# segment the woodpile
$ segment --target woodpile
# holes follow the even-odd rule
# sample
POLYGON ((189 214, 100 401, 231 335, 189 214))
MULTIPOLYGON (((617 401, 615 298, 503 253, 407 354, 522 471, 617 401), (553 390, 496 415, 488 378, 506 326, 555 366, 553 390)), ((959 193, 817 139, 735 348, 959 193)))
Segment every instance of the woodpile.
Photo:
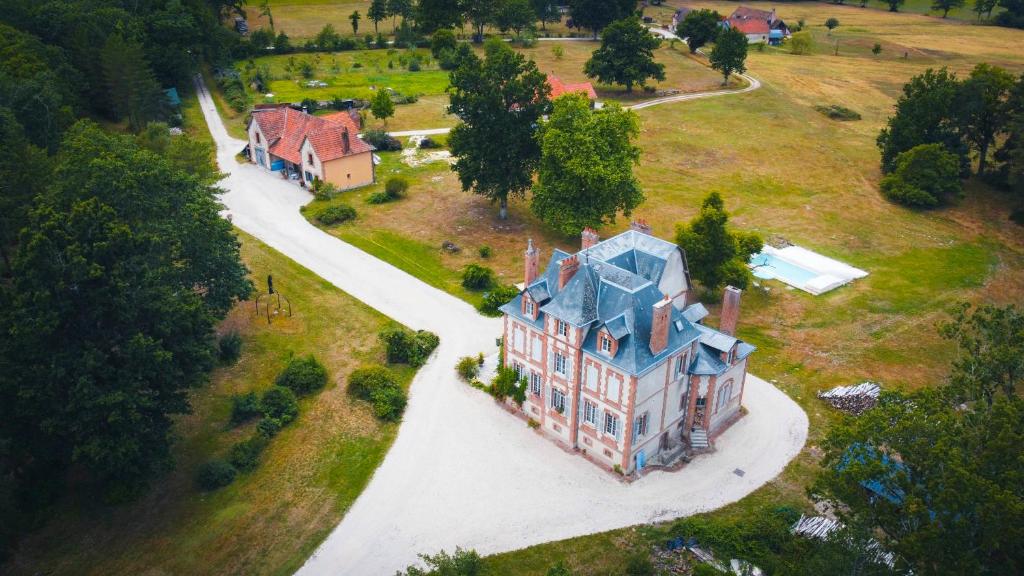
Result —
POLYGON ((872 408, 876 405, 880 394, 880 386, 872 382, 866 382, 853 386, 839 386, 826 391, 818 392, 817 397, 827 402, 836 408, 854 415, 859 415, 872 408))
MULTIPOLYGON (((800 519, 792 526, 791 532, 795 535, 824 540, 828 538, 829 534, 844 527, 842 523, 837 520, 823 516, 809 516, 801 515, 800 519)), ((871 539, 864 546, 864 550, 875 563, 886 565, 890 568, 894 568, 896 557, 894 553, 886 551, 876 539, 871 539)))

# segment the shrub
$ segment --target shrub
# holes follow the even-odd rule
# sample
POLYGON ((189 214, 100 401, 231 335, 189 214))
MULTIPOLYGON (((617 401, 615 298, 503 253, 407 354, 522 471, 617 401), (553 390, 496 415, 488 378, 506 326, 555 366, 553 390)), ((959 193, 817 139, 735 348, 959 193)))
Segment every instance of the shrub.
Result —
POLYGON ((293 358, 279 375, 276 380, 276 384, 290 389, 297 395, 302 396, 323 388, 327 381, 327 373, 325 368, 314 356, 310 355, 303 358, 293 358))
POLYGON ((357 215, 356 211, 353 207, 346 204, 337 204, 339 205, 330 206, 321 211, 316 217, 319 222, 325 225, 333 225, 355 219, 357 215))
POLYGON ((424 149, 433 149, 442 148, 441 144, 432 138, 428 137, 423 137, 419 144, 419 148, 424 149))
POLYGON ((810 31, 803 31, 799 32, 793 33, 789 40, 791 53, 797 55, 803 55, 810 54, 813 48, 813 40, 810 31))
POLYGON ((470 356, 460 358, 456 366, 456 371, 462 379, 468 382, 472 381, 477 375, 479 371, 479 365, 476 359, 470 356))
POLYGON ((401 142, 395 138, 388 135, 385 131, 378 129, 374 129, 365 131, 362 139, 372 145, 379 150, 384 151, 397 151, 402 149, 401 142))
POLYGON ((462 276, 462 286, 467 289, 476 291, 489 289, 494 285, 495 281, 493 271, 489 268, 474 264, 469 264, 463 269, 462 276))
POLYGON ((408 69, 411 72, 417 72, 421 70, 421 64, 419 58, 414 58, 409 62, 408 69))
POLYGON ((511 396, 520 406, 525 400, 525 393, 527 385, 525 378, 520 380, 517 374, 513 369, 505 367, 500 367, 488 390, 496 399, 501 400, 511 396))
POLYGON ((263 437, 268 439, 273 437, 281 430, 282 425, 278 420, 263 418, 257 424, 257 432, 263 437))
POLYGON ((239 359, 242 345, 242 340, 240 334, 236 331, 232 330, 222 336, 218 342, 218 356, 221 363, 225 365, 230 365, 235 363, 239 359))
POLYGON ((960 170, 959 159, 940 144, 922 144, 896 156, 896 169, 881 180, 881 189, 886 198, 904 205, 914 207, 934 207, 946 202, 951 198, 959 197, 962 191, 962 185, 959 178, 960 170))
POLYGON ((458 45, 454 32, 449 29, 440 29, 433 33, 431 40, 431 52, 435 59, 439 59, 442 53, 447 50, 453 51, 457 49, 458 45))
POLYGON ((260 416, 262 412, 258 398, 255 392, 247 392, 249 393, 239 395, 237 394, 232 396, 232 404, 230 421, 233 426, 238 425, 256 417, 260 416))
POLYGON ((382 33, 378 33, 376 39, 376 48, 381 49, 388 47, 388 42, 382 33))
POLYGON ((233 467, 238 471, 244 473, 253 471, 258 466, 260 456, 267 444, 267 439, 264 435, 257 434, 247 440, 238 443, 233 446, 230 452, 228 460, 233 467))
POLYGON ((401 176, 394 176, 387 179, 385 186, 385 193, 392 199, 399 199, 405 197, 410 184, 407 179, 401 176))
POLYGON ((383 204, 389 202, 393 199, 384 191, 378 191, 367 196, 366 201, 367 203, 376 205, 383 204))
POLYGON ((295 394, 291 389, 281 386, 274 386, 265 392, 261 399, 261 409, 265 418, 271 420, 275 420, 281 427, 285 426, 294 421, 298 414, 298 406, 295 394))
POLYGON ((213 459, 202 464, 197 471, 196 480, 196 484, 201 490, 208 491, 212 491, 221 488, 230 484, 234 481, 237 471, 231 464, 224 460, 220 459, 213 459))
POLYGON ((513 299, 519 294, 519 290, 514 286, 501 286, 493 289, 485 294, 481 303, 477 308, 479 312, 487 316, 496 317, 501 315, 499 308, 513 299))
POLYGON ((552 52, 553 56, 556 61, 563 59, 564 55, 564 50, 562 46, 556 44, 552 48, 552 52))
POLYGON ((439 338, 431 332, 423 331, 413 332, 403 327, 396 325, 392 325, 383 329, 379 334, 379 338, 385 345, 387 362, 392 363, 405 363, 415 367, 420 367, 439 343, 439 338))
POLYGON ((848 108, 838 105, 832 104, 834 105, 818 105, 814 109, 832 119, 842 121, 860 120, 862 115, 848 108))
POLYGON ((725 574, 709 564, 703 563, 698 563, 694 568, 692 572, 693 576, 721 576, 725 574))
POLYGON ((480 257, 486 259, 490 258, 492 254, 492 248, 486 245, 484 245, 479 248, 478 252, 480 257))
POLYGON ((397 420, 401 414, 407 402, 406 393, 397 382, 392 372, 385 367, 373 365, 360 368, 354 371, 349 377, 348 392, 358 398, 371 402, 375 416, 384 420, 397 420))

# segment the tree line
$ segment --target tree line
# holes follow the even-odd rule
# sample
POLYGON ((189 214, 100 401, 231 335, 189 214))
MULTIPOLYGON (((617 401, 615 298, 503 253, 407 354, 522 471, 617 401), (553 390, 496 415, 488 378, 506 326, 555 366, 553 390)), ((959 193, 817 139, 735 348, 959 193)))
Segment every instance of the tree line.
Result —
POLYGON ((981 63, 962 79, 946 69, 930 69, 912 78, 897 101, 895 112, 878 136, 877 144, 881 152, 882 190, 887 197, 902 204, 917 207, 933 207, 948 203, 962 194, 962 179, 974 174, 986 182, 1011 192, 1018 201, 1024 200, 1024 75, 1018 78, 998 66, 981 63))
POLYGON ((220 217, 212 144, 171 133, 168 124, 153 121, 174 118, 165 107, 164 87, 187 87, 199 58, 220 58, 238 45, 237 35, 219 24, 219 17, 238 6, 199 0, 173 0, 130 3, 111 0, 11 1, 0 11, 0 132, 7 147, 0 161, 0 330, 0 537, 0 553, 64 491, 70 471, 82 487, 111 502, 135 496, 155 476, 171 465, 172 418, 189 411, 189 390, 203 384, 217 357, 214 328, 236 301, 248 297, 251 287, 231 225, 220 217))

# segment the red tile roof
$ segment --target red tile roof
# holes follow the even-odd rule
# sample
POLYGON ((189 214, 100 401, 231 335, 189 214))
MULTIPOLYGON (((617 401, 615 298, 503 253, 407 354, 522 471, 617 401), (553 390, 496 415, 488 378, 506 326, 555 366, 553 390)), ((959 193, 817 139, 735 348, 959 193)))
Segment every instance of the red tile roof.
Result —
POLYGON ((734 20, 730 18, 729 23, 731 27, 736 29, 745 34, 757 34, 766 35, 770 32, 770 27, 767 21, 757 20, 734 20))
POLYGON ((302 164, 300 153, 304 141, 308 138, 320 161, 324 162, 343 157, 372 151, 373 147, 358 137, 358 128, 350 116, 342 112, 334 113, 321 117, 317 117, 289 107, 252 110, 252 121, 256 122, 268 143, 270 153, 295 164, 302 164))
POLYGON ((551 100, 560 96, 569 93, 582 92, 588 96, 591 100, 597 100, 597 94, 590 82, 570 84, 563 83, 560 79, 550 73, 547 77, 548 83, 551 87, 551 100))
POLYGON ((774 18, 774 10, 768 11, 741 6, 735 9, 733 13, 729 16, 729 20, 762 20, 766 22, 771 22, 774 18))

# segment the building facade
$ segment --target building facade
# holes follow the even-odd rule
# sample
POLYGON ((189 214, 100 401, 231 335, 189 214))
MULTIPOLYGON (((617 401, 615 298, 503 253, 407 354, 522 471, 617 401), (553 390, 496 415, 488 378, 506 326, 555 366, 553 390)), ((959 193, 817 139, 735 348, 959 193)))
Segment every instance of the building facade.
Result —
POLYGON ((358 126, 348 114, 341 112, 319 117, 287 106, 254 109, 248 127, 250 161, 268 170, 281 171, 309 187, 317 180, 329 183, 340 189, 354 188, 375 183, 373 147, 358 136, 358 126))
POLYGON ((511 402, 509 406, 538 423, 539 430, 567 449, 579 451, 599 464, 628 473, 674 462, 683 454, 709 447, 709 443, 740 415, 747 359, 754 347, 733 337, 738 318, 740 290, 730 287, 725 290, 721 331, 702 325, 707 312, 700 303, 687 303, 691 288, 685 255, 676 245, 654 237, 644 223, 635 224, 631 230, 601 242, 593 230, 583 230, 581 250, 573 255, 556 249, 542 272, 539 268, 539 255, 531 241, 525 253, 524 290, 501 309, 504 314, 504 363, 527 381, 526 399, 521 406, 511 402))

